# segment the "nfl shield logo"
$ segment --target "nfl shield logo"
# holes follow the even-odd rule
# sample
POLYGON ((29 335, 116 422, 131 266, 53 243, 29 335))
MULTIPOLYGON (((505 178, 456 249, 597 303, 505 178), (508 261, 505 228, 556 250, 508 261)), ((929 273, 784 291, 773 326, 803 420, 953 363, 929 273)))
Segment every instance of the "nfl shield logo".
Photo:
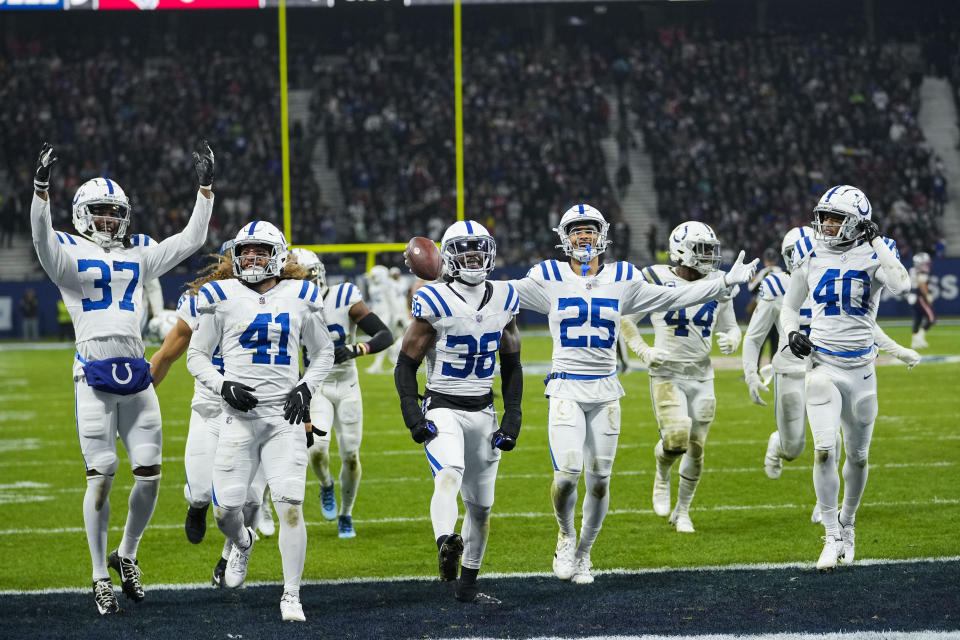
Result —
POLYGON ((266 304, 265 303, 265 299, 262 295, 259 299, 259 303, 262 305, 266 304))
POLYGON ((225 420, 226 423, 228 424, 232 423, 232 417, 228 416, 225 420))
POLYGON ((478 323, 482 322, 483 318, 482 314, 477 314, 476 316, 476 320, 478 323))

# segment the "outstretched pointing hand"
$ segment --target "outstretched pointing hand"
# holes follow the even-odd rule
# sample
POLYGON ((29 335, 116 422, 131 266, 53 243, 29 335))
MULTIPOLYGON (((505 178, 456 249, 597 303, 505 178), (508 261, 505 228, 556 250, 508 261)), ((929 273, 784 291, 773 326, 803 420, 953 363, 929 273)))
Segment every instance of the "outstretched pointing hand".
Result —
POLYGON ((738 255, 736 260, 727 273, 723 275, 724 284, 729 287, 740 284, 744 284, 750 281, 755 273, 759 259, 757 257, 749 263, 743 264, 745 253, 742 249, 738 255))

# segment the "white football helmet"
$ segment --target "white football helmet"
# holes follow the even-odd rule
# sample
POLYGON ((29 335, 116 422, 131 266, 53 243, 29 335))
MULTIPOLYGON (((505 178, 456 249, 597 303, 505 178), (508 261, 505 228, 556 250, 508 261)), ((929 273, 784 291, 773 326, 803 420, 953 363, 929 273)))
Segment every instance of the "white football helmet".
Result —
POLYGON ((108 178, 101 177, 87 181, 78 188, 72 203, 72 223, 80 235, 94 242, 102 247, 121 246, 129 225, 131 208, 128 198, 120 185, 108 178), (112 221, 116 224, 112 231, 105 229, 104 219, 112 221), (96 226, 95 219, 100 220, 100 229, 96 226))
POLYGON ((553 229, 559 236, 560 244, 555 247, 561 248, 566 255, 572 257, 582 263, 589 263, 592 258, 603 253, 609 243, 607 236, 609 225, 600 211, 590 205, 578 204, 570 208, 563 214, 557 227, 553 229), (570 239, 571 230, 581 224, 595 226, 599 237, 594 246, 575 247, 570 239))
POLYGON ((784 236, 781 245, 781 254, 788 272, 792 272, 795 266, 794 259, 795 245, 798 240, 803 237, 814 238, 814 232, 811 227, 803 226, 799 226, 790 229, 784 236))
POLYGON ((290 250, 290 259, 297 264, 309 272, 311 281, 318 285, 321 289, 325 289, 325 267, 315 252, 302 248, 294 248, 290 250))
POLYGON ((448 227, 441 239, 441 254, 445 264, 444 274, 472 285, 482 283, 494 269, 496 253, 496 243, 485 227, 474 221, 464 220, 455 223, 448 227))
POLYGON ((931 258, 927 252, 918 252, 913 257, 913 267, 919 272, 929 272, 931 264, 931 258))
POLYGON ((158 314, 152 317, 149 321, 147 327, 147 338, 155 342, 162 343, 166 337, 176 324, 178 319, 177 312, 172 310, 161 310, 158 314))
POLYGON ((257 220, 245 225, 235 237, 233 245, 233 268, 234 274, 237 278, 250 283, 256 283, 272 277, 279 277, 286 263, 288 252, 286 239, 281 231, 272 223, 257 220), (244 260, 243 255, 244 247, 250 245, 263 245, 269 249, 269 257, 265 260, 256 260, 253 265, 244 268, 243 264, 244 260))
POLYGON ((691 268, 702 274, 713 272, 719 268, 721 259, 720 248, 720 242, 710 225, 696 221, 691 221, 679 224, 671 233, 669 240, 669 256, 672 261, 691 268))
POLYGON ((814 209, 813 227, 817 238, 829 246, 837 246, 851 243, 859 237, 856 227, 861 219, 872 220, 872 206, 864 193, 858 188, 848 185, 839 185, 831 188, 822 196, 814 209), (822 218, 827 213, 843 216, 844 219, 836 234, 828 236, 822 218))
POLYGON ((388 268, 382 265, 374 265, 367 274, 367 278, 370 284, 374 286, 379 287, 385 284, 389 278, 389 272, 388 268))

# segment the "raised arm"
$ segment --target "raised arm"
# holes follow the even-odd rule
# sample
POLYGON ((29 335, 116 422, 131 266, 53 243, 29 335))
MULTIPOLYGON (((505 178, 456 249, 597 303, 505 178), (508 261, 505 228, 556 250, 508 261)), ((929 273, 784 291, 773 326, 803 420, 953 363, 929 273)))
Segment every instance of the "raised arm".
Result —
POLYGON ((38 160, 34 183, 34 191, 30 212, 32 241, 43 269, 55 284, 60 285, 67 272, 66 266, 70 257, 63 248, 60 240, 52 227, 48 191, 52 165, 58 160, 54 155, 54 148, 48 143, 43 143, 38 160))
POLYGON ((169 237, 153 247, 146 247, 144 262, 145 278, 154 278, 164 274, 200 249, 205 241, 214 201, 214 197, 211 190, 214 177, 214 159, 213 152, 204 140, 202 153, 193 152, 195 167, 200 185, 193 213, 185 228, 181 232, 169 237))
POLYGON ((882 273, 881 279, 887 288, 896 296, 910 290, 910 280, 908 271, 900 262, 895 252, 892 240, 888 242, 880 235, 878 226, 871 220, 864 219, 858 223, 857 229, 874 250, 881 265, 882 273))

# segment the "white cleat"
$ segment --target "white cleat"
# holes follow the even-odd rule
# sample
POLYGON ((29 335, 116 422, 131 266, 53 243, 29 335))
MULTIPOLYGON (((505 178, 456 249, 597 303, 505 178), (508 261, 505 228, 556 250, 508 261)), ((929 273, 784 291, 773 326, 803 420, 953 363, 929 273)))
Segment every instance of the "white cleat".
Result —
POLYGON ((553 561, 553 570, 556 576, 562 580, 568 580, 574 575, 576 567, 575 554, 576 540, 566 536, 561 532, 559 532, 556 550, 553 561))
POLYGON ((669 476, 667 480, 662 480, 655 474, 652 498, 653 509, 656 515, 664 517, 670 515, 671 494, 670 493, 671 489, 669 476))
POLYGON ((281 617, 283 621, 290 621, 305 622, 305 618, 299 596, 285 591, 280 602, 281 617))
POLYGON ((818 503, 816 503, 811 514, 810 519, 812 523, 817 524, 822 523, 822 515, 821 510, 818 503))
POLYGON ((264 537, 269 537, 273 536, 276 530, 269 501, 264 501, 260 510, 260 518, 257 527, 258 533, 264 537))
POLYGON ((855 555, 855 535, 854 524, 845 526, 841 526, 841 538, 843 542, 843 553, 838 559, 840 563, 848 565, 853 563, 855 555))
POLYGON ((825 544, 817 563, 817 569, 820 571, 831 571, 835 569, 837 565, 838 559, 843 553, 843 541, 839 536, 835 537, 831 535, 828 535, 823 538, 825 544))
POLYGON ((695 531, 691 520, 687 511, 679 511, 675 509, 670 515, 668 520, 669 524, 674 525, 677 531, 681 533, 694 533, 695 531))
POLYGON ((782 459, 779 454, 780 448, 780 440, 778 432, 772 432, 769 438, 764 460, 764 469, 769 479, 776 479, 780 477, 783 468, 782 459))
POLYGON ((254 542, 255 533, 251 527, 245 527, 249 537, 250 543, 245 549, 241 549, 238 544, 233 544, 224 575, 224 583, 226 587, 232 588, 236 588, 242 585, 245 579, 249 560, 254 542))
POLYGON ((589 556, 583 556, 576 559, 574 572, 571 578, 572 583, 582 585, 594 583, 594 578, 591 572, 592 563, 590 560, 589 556))

